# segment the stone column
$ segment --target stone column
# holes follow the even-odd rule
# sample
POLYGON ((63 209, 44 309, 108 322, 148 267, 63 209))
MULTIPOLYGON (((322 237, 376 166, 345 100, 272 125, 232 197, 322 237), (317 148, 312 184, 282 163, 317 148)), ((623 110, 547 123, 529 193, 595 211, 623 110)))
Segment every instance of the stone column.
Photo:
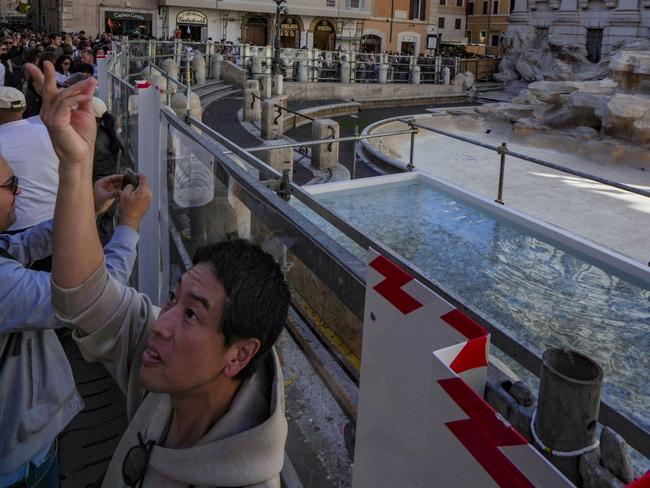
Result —
POLYGON ((261 104, 259 98, 260 94, 259 90, 248 88, 244 89, 244 105, 243 110, 244 116, 244 120, 250 122, 255 121, 259 121, 261 118, 261 104))
POLYGON ((351 79, 351 66, 349 62, 347 61, 342 61, 341 64, 341 83, 350 83, 351 79))
MULTIPOLYGON (((339 142, 325 144, 320 144, 312 147, 311 158, 312 167, 319 170, 323 170, 331 168, 339 163, 339 142)), ((338 138, 340 133, 340 128, 338 123, 331 119, 317 119, 312 124, 312 140, 321 140, 325 139, 338 138)))
POLYGON ((281 75, 274 75, 273 77, 272 90, 272 94, 275 96, 284 94, 283 93, 283 76, 281 75))
POLYGON ((308 82, 308 66, 307 61, 301 59, 298 63, 298 82, 308 82))
POLYGON ((201 53, 196 52, 191 62, 191 66, 193 73, 194 84, 201 84, 205 83, 206 77, 206 64, 205 59, 201 53))
MULTIPOLYGON (((277 141, 270 141, 265 144, 269 147, 269 150, 263 152, 261 158, 263 161, 281 174, 282 174, 284 170, 290 170, 290 178, 292 178, 293 164, 293 148, 281 148, 273 149, 273 146, 286 143, 282 140, 277 141)), ((263 180, 269 179, 273 177, 270 173, 260 170, 260 179, 263 180)))
POLYGON ((420 83, 420 67, 416 65, 412 65, 410 68, 410 80, 411 84, 419 85, 420 83))
POLYGON ((281 97, 275 97, 269 99, 263 100, 261 104, 262 114, 261 134, 263 139, 267 140, 278 139, 283 133, 283 115, 276 105, 282 105, 281 101, 277 99, 281 97))
POLYGON ((223 61, 224 63, 224 58, 222 54, 217 54, 213 56, 212 57, 212 75, 213 79, 218 80, 222 79, 221 78, 221 68, 223 61))
MULTIPOLYGON (((178 117, 183 118, 186 116, 188 107, 186 93, 184 92, 178 92, 172 96, 170 105, 172 109, 178 117)), ((190 92, 190 98, 189 109, 190 115, 198 120, 202 120, 202 109, 200 99, 194 92, 190 92)))
POLYGON ((515 6, 513 12, 511 13, 508 21, 510 25, 519 24, 527 24, 528 6, 528 0, 515 0, 515 6))
POLYGON ((387 84, 388 80, 388 65, 383 63, 379 65, 378 82, 380 84, 387 84))
POLYGON ((450 70, 449 68, 445 66, 442 70, 442 84, 447 85, 449 85, 451 80, 450 77, 450 70))
POLYGON ((552 0, 548 3, 553 9, 560 10, 555 13, 553 25, 550 28, 549 32, 558 37, 568 44, 577 44, 584 36, 584 29, 580 24, 578 9, 578 0, 552 0))
POLYGON ((260 92, 263 99, 269 99, 273 97, 272 90, 272 80, 271 76, 267 75, 259 76, 258 79, 260 86, 260 92))
POLYGON ((254 54, 251 58, 251 63, 252 77, 255 78, 263 74, 262 60, 259 56, 255 55, 254 54))

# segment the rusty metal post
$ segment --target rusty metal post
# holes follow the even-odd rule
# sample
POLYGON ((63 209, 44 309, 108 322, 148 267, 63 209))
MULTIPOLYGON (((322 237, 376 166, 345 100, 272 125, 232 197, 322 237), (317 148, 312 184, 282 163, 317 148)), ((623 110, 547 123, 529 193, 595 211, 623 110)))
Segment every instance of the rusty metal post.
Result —
POLYGON ((410 137, 410 149, 409 162, 406 167, 406 170, 410 172, 411 171, 415 168, 414 163, 414 154, 415 136, 416 132, 417 134, 417 129, 413 123, 411 123, 410 126, 412 131, 410 137))
POLYGON ((598 447, 596 436, 600 403, 601 388, 604 374, 602 368, 594 361, 580 353, 567 349, 549 349, 544 354, 541 374, 538 406, 531 422, 531 432, 536 444, 548 460, 568 477, 576 486, 581 486, 581 477, 579 473, 579 460, 581 455, 598 447))
POLYGON ((500 168, 499 172, 498 193, 497 198, 495 202, 504 205, 503 196, 504 177, 505 169, 505 161, 507 149, 507 145, 504 141, 501 146, 498 148, 497 152, 500 156, 500 168))

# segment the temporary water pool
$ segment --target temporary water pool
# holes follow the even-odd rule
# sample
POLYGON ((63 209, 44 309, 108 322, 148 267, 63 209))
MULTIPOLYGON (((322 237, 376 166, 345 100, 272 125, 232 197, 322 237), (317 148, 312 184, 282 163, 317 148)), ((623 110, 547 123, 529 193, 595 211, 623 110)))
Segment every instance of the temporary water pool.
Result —
MULTIPOLYGON (((305 187, 317 200, 365 233, 382 242, 418 267, 424 275, 461 299, 465 304, 514 338, 540 353, 551 347, 571 347, 585 353, 600 363, 605 371, 604 395, 612 405, 637 418, 640 424, 650 427, 650 356, 650 271, 631 260, 523 214, 500 206, 455 186, 417 172, 305 187)), ((295 199, 292 204, 356 256, 364 260, 366 251, 295 199)))

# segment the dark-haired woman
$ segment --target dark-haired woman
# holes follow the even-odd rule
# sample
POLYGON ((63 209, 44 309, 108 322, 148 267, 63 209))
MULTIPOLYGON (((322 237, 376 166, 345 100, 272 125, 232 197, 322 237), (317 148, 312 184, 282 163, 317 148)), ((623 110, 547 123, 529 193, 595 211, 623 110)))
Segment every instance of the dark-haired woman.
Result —
POLYGON ((57 59, 55 63, 56 77, 57 86, 61 87, 65 86, 67 79, 71 76, 70 70, 72 63, 71 57, 64 55, 60 55, 57 59))

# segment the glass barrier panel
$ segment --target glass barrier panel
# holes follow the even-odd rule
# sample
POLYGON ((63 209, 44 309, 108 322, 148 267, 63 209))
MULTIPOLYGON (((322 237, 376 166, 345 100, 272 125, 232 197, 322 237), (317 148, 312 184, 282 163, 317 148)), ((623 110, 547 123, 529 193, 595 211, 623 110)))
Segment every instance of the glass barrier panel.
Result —
MULTIPOLYGON (((225 239, 240 238, 250 239, 272 255, 283 267, 296 302, 303 312, 319 318, 324 327, 337 336, 346 351, 353 351, 353 356, 360 356, 363 301, 365 288, 358 278, 351 275, 313 236, 320 232, 315 227, 311 235, 277 207, 278 197, 263 186, 261 191, 251 184, 253 178, 245 176, 248 186, 244 187, 230 174, 232 165, 242 168, 231 159, 226 165, 176 128, 170 127, 168 132, 167 153, 167 177, 169 232, 169 267, 167 274, 170 285, 174 282, 192 254, 202 245, 225 239), (357 303, 354 312, 350 307, 354 296, 357 303), (338 294, 331 291, 338 288, 338 294)), ((338 253, 361 273, 365 267, 362 262, 341 249, 338 253)), ((285 202, 279 202, 281 207, 292 210, 285 202)), ((335 242, 327 239, 335 249, 335 242)), ((310 222, 303 220, 309 228, 310 222)))

